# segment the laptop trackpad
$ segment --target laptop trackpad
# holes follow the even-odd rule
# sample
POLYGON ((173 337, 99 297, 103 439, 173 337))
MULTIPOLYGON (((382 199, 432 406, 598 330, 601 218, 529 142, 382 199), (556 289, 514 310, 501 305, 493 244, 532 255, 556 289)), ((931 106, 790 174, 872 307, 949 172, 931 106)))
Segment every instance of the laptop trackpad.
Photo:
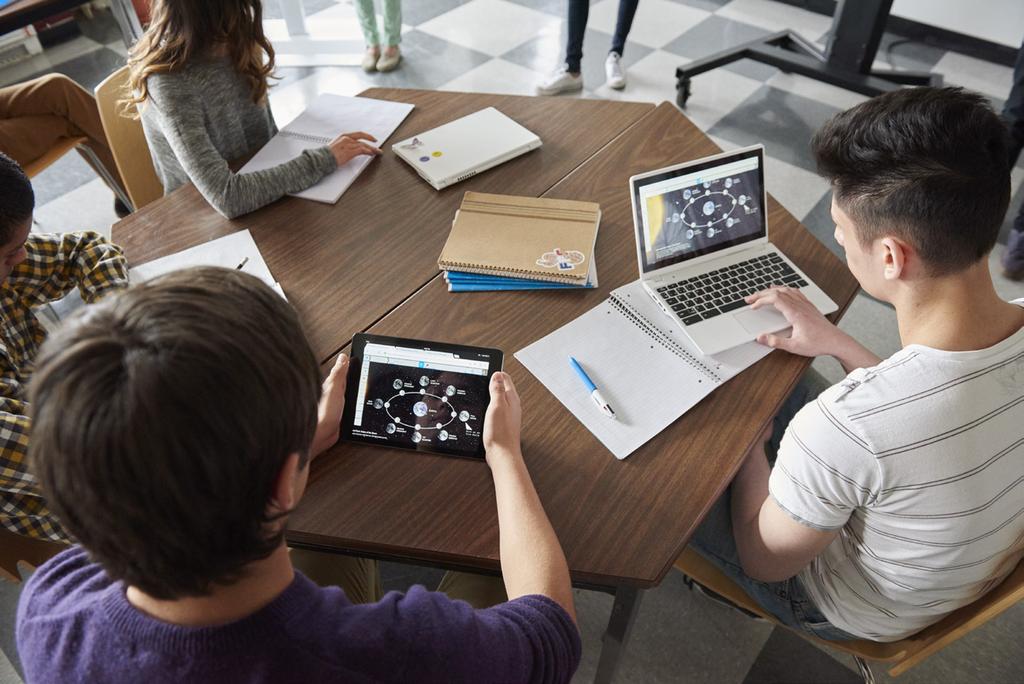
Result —
POLYGON ((735 318, 751 336, 755 337, 762 333, 778 331, 790 327, 790 325, 783 315, 773 307, 767 306, 756 310, 750 309, 734 314, 735 318))

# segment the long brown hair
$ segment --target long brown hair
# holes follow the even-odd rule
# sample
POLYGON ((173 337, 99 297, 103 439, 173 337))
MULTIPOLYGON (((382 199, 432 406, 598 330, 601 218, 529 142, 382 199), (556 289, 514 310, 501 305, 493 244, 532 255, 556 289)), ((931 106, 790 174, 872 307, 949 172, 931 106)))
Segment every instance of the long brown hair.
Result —
POLYGON ((148 98, 146 80, 150 75, 168 73, 182 69, 195 58, 209 55, 217 48, 225 50, 232 65, 249 83, 253 101, 259 103, 265 99, 275 60, 273 48, 263 32, 261 0, 154 0, 150 24, 141 38, 132 48, 128 59, 129 73, 127 103, 139 105, 148 98))

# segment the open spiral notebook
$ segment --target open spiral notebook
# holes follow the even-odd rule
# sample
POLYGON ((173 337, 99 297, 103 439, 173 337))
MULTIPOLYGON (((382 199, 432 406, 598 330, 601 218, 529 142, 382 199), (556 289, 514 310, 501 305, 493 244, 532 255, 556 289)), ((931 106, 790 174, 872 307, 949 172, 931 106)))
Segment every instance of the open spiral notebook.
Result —
POLYGON ((615 290, 603 303, 513 355, 532 373, 619 459, 624 459, 724 383, 768 354, 771 349, 752 342, 712 357, 701 354, 681 329, 666 317, 638 280, 615 290), (617 413, 617 421, 604 416, 593 402, 569 363, 569 355, 576 358, 617 413))
MULTIPOLYGON (((284 127, 240 169, 239 173, 249 173, 271 168, 300 156, 304 150, 325 146, 341 133, 364 131, 374 136, 378 142, 369 144, 379 147, 393 133, 413 109, 415 105, 361 97, 349 97, 325 93, 318 96, 308 108, 293 121, 284 127)), ((293 194, 293 196, 330 204, 334 204, 372 160, 371 156, 361 155, 351 160, 309 188, 293 194)))

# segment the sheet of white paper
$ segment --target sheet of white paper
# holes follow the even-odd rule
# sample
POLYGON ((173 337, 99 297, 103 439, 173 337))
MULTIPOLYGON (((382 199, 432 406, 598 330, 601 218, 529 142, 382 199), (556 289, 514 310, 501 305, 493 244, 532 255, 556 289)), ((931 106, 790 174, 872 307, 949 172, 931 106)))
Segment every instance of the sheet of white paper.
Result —
MULTIPOLYGON (((380 147, 413 109, 415 105, 358 97, 348 97, 326 93, 320 95, 307 109, 262 148, 238 173, 249 173, 267 169, 294 159, 306 149, 321 147, 341 133, 363 131, 378 139, 374 146, 380 147)), ((372 157, 358 156, 316 184, 293 196, 334 204, 368 164, 372 161, 372 157)))
POLYGON ((643 317, 645 326, 638 325, 609 299, 580 317, 516 353, 515 357, 532 373, 621 461, 664 429, 724 382, 769 353, 769 349, 752 342, 715 357, 704 357, 681 331, 665 316, 637 281, 614 291, 615 297, 629 306, 634 315, 643 317), (569 355, 577 359, 616 412, 617 421, 602 414, 569 364, 569 355), (694 362, 683 360, 688 353, 694 362))
POLYGON ((228 268, 236 268, 245 262, 240 270, 259 278, 286 299, 283 290, 274 278, 263 258, 249 230, 243 230, 182 251, 131 268, 129 272, 130 281, 134 283, 142 282, 163 274, 195 266, 218 266, 228 268))

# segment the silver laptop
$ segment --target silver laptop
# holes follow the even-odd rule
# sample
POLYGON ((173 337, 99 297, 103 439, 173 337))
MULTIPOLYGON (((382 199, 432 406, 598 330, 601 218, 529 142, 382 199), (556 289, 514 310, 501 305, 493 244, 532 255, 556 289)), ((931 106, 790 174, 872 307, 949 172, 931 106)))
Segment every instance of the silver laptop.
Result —
POLYGON ((835 303, 768 240, 763 146, 759 145, 688 162, 631 177, 630 181, 640 275, 645 287, 666 314, 676 320, 702 353, 712 355, 753 340, 762 333, 775 332, 789 327, 787 320, 771 306, 754 311, 744 301, 745 296, 778 284, 799 289, 824 315, 838 310, 835 303))
POLYGON ((413 167, 428 183, 438 190, 459 182, 541 146, 539 137, 493 107, 489 107, 392 145, 394 152, 413 167))

